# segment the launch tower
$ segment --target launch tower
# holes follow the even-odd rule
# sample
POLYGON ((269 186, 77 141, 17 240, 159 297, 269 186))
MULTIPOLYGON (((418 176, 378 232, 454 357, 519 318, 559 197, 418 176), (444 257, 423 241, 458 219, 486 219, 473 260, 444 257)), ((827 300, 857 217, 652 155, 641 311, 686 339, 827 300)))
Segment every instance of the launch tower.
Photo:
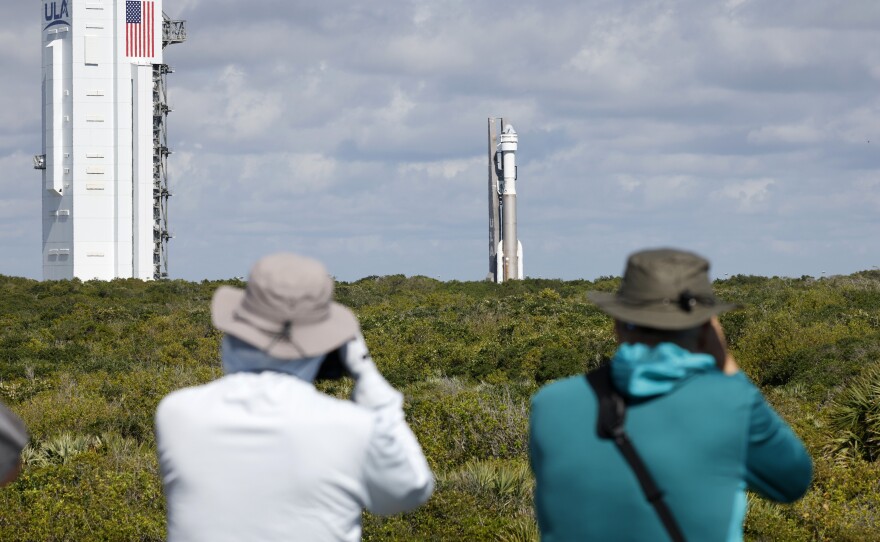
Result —
POLYGON ((34 157, 34 168, 42 170, 43 184, 42 210, 43 214, 42 266, 44 279, 103 279, 123 278, 158 279, 168 277, 168 213, 167 140, 166 124, 168 112, 165 76, 172 71, 163 61, 163 47, 186 40, 185 21, 172 21, 162 12, 162 0, 42 0, 41 18, 43 133, 42 154, 34 157))

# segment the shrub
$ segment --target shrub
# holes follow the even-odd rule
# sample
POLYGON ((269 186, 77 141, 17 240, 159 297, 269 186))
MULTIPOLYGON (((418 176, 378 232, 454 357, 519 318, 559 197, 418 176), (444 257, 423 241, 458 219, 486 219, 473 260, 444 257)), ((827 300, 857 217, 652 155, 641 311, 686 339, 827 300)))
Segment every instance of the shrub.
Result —
POLYGON ((364 540, 399 541, 422 540, 492 540, 516 542, 537 542, 537 528, 531 509, 532 477, 524 459, 508 461, 472 461, 452 471, 438 473, 435 493, 426 505, 410 513, 388 518, 380 518, 366 513, 364 519, 364 540))
MULTIPOLYGON (((17 481, 0 491, 0 540, 161 540, 164 535, 164 509, 152 430, 154 408, 162 397, 176 388, 203 383, 219 376, 218 333, 210 324, 209 300, 221 282, 143 281, 38 281, 0 276, 0 397, 28 423, 33 442, 24 451, 24 470, 17 481)), ((530 478, 525 469, 529 398, 541 382, 587 370, 612 353, 615 345, 610 319, 584 300, 587 290, 615 291, 621 279, 607 276, 591 282, 529 279, 498 284, 483 282, 439 282, 429 278, 398 275, 338 284, 339 300, 355 307, 377 365, 406 396, 407 417, 438 477, 437 490, 424 508, 386 519, 364 514, 364 540, 535 540, 538 532, 528 503, 530 478)), ((745 308, 721 316, 735 355, 785 419, 804 440, 815 461, 814 485, 802 500, 791 506, 775 505, 753 496, 745 527, 746 540, 880 540, 880 473, 874 424, 876 359, 880 359, 880 273, 875 271, 820 280, 737 276, 714 284, 720 298, 744 304, 745 308)), ((318 389, 342 398, 351 394, 351 379, 320 383, 318 389)))
POLYGON ((540 535, 537 523, 533 517, 519 516, 501 532, 496 534, 496 540, 499 542, 539 542, 540 535))
POLYGON ((75 435, 67 431, 56 436, 41 443, 35 452, 31 456, 27 463, 42 466, 49 464, 66 464, 73 460, 76 456, 87 451, 95 449, 101 446, 101 442, 100 438, 81 435, 75 435))
POLYGON ((527 448, 528 416, 529 395, 535 388, 529 385, 507 384, 460 385, 455 379, 434 379, 421 385, 411 386, 405 389, 408 398, 407 417, 433 468, 453 468, 472 459, 508 459, 525 456, 527 448))
POLYGON ((164 539, 164 504, 159 480, 154 470, 114 469, 97 450, 85 450, 64 462, 26 467, 17 481, 0 493, 0 539, 10 542, 25 541, 105 540, 160 541, 164 539))
POLYGON ((530 514, 532 505, 532 495, 534 480, 528 465, 525 461, 470 460, 458 469, 446 474, 438 479, 442 484, 474 494, 491 507, 512 512, 517 515, 530 514))
POLYGON ((877 461, 880 457, 880 364, 877 364, 867 370, 834 399, 829 408, 828 417, 828 428, 831 432, 828 450, 834 455, 840 458, 859 458, 868 461, 877 461))

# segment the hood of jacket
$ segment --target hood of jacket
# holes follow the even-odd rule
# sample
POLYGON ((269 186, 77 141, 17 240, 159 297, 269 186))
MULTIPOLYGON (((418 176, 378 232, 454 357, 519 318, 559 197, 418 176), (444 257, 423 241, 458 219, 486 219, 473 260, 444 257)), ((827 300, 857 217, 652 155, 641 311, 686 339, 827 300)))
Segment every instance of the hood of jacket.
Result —
POLYGON ((310 383, 314 381, 320 369, 321 364, 326 356, 325 354, 316 357, 291 360, 284 360, 273 357, 241 340, 227 334, 222 337, 221 348, 221 358, 224 371, 226 375, 241 372, 250 372, 273 371, 290 375, 310 383))
POLYGON ((613 384, 621 394, 634 398, 645 398, 669 393, 682 382, 694 375, 718 370, 714 357, 708 354, 691 352, 673 343, 661 343, 653 347, 638 343, 625 343, 620 345, 611 361, 611 372, 613 384))

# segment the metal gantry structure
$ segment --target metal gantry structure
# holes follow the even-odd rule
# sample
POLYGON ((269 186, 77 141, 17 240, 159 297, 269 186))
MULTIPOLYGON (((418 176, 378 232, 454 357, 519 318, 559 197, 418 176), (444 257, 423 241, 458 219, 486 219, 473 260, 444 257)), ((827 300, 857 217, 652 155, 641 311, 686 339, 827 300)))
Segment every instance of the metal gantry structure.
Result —
POLYGON ((167 121, 170 110, 165 76, 173 71, 164 61, 164 47, 186 41, 186 22, 171 19, 162 12, 163 1, 135 2, 83 0, 42 0, 41 20, 42 110, 42 150, 34 159, 34 167, 42 172, 42 263, 44 280, 111 280, 116 278, 161 279, 169 277, 168 243, 170 239, 168 211, 169 190, 167 121))
MULTIPOLYGON (((171 152, 168 146, 167 129, 167 115, 172 111, 168 105, 167 94, 166 75, 174 72, 170 66, 164 63, 153 65, 153 213, 154 225, 153 232, 154 248, 153 253, 154 279, 163 279, 168 277, 168 242, 173 237, 169 230, 168 201, 172 194, 169 189, 167 159, 171 152)), ((186 38, 186 28, 185 21, 171 19, 163 13, 162 49, 170 45, 184 42, 186 38)))
POLYGON ((497 143, 496 126, 496 120, 503 126, 503 120, 490 117, 488 121, 488 201, 489 223, 489 272, 486 279, 492 282, 498 282, 497 250, 500 240, 500 228, 501 220, 500 213, 501 197, 495 159, 495 155, 497 143))

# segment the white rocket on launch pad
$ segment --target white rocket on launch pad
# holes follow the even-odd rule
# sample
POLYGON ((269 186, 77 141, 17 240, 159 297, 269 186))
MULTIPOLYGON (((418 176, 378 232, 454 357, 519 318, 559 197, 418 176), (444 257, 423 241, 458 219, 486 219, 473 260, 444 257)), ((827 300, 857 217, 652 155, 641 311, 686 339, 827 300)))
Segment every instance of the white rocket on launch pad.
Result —
POLYGON ((186 40, 184 21, 172 21, 162 12, 162 0, 42 0, 43 153, 34 157, 34 168, 43 170, 43 240, 42 263, 44 279, 102 279, 125 278, 155 279, 167 277, 168 202, 166 121, 169 110, 166 99, 165 74, 172 72, 162 59, 163 47, 186 40))
POLYGON ((518 146, 518 136, 511 124, 505 124, 504 119, 488 118, 489 158, 489 279, 499 283, 507 280, 523 278, 523 249, 517 235, 516 182, 517 177, 516 154, 518 146), (495 128, 497 120, 504 131, 496 138, 495 128))

